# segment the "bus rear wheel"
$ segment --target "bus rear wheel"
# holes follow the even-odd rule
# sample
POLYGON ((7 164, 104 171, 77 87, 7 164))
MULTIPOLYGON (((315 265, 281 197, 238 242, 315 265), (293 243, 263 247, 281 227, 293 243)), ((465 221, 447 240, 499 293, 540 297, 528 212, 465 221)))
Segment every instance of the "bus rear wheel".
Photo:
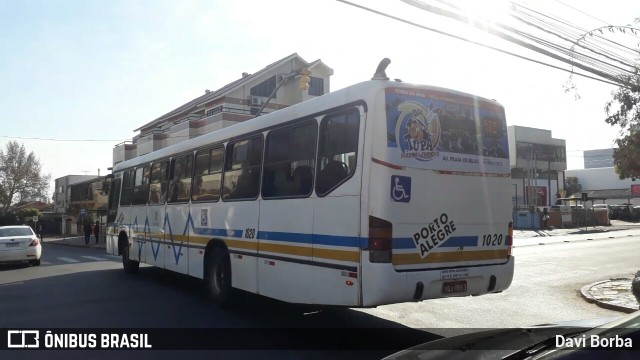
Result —
POLYGON ((231 278, 231 268, 228 254, 222 247, 214 247, 207 255, 205 263, 205 268, 204 279, 206 288, 209 295, 215 302, 222 306, 226 306, 230 303, 232 295, 231 278))
POLYGON ((140 263, 138 261, 130 260, 129 258, 130 248, 128 243, 127 246, 125 246, 123 250, 122 255, 123 266, 126 273, 131 274, 135 273, 138 271, 140 263))

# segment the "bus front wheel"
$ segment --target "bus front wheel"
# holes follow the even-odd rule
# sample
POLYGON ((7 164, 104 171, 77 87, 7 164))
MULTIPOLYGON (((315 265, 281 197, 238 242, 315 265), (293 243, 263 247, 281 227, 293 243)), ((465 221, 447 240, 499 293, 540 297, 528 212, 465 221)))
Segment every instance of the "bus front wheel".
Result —
POLYGON ((138 271, 139 265, 140 264, 138 261, 130 260, 129 255, 130 251, 130 247, 128 243, 124 248, 122 252, 122 256, 123 266, 126 273, 131 274, 135 273, 138 271))
POLYGON ((227 253, 223 248, 218 246, 213 248, 208 252, 205 264, 206 268, 205 269, 204 279, 208 294, 217 303, 223 306, 228 305, 231 299, 231 294, 232 290, 231 285, 231 269, 229 257, 227 253))

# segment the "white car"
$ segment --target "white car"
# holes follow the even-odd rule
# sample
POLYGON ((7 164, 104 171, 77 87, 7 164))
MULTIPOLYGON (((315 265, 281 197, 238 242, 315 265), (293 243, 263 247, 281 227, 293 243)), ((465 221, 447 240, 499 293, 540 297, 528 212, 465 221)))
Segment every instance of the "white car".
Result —
POLYGON ((0 227, 0 263, 13 262, 22 262, 27 261, 32 265, 39 266, 42 252, 41 242, 30 226, 23 225, 21 226, 4 226, 0 227))

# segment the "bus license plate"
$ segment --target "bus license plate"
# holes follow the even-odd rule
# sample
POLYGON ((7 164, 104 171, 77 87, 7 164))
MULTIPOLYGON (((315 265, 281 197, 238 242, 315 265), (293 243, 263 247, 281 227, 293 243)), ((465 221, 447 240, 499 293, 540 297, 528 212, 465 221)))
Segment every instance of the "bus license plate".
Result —
POLYGON ((460 281, 445 282, 442 289, 443 293, 448 294, 450 293, 465 292, 467 291, 467 281, 465 280, 458 280, 460 281))

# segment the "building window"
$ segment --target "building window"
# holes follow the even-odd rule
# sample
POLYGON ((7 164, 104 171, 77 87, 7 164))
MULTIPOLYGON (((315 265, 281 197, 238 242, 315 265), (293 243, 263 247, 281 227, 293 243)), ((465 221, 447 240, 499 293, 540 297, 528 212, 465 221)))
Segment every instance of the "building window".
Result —
MULTIPOLYGON (((254 96, 269 97, 273 91, 276 87, 277 83, 275 75, 272 77, 257 85, 250 89, 250 95, 254 96)), ((275 93, 274 96, 275 98, 275 93)))
POLYGON ((309 95, 318 96, 324 95, 324 78, 310 77, 310 80, 308 92, 309 95))

